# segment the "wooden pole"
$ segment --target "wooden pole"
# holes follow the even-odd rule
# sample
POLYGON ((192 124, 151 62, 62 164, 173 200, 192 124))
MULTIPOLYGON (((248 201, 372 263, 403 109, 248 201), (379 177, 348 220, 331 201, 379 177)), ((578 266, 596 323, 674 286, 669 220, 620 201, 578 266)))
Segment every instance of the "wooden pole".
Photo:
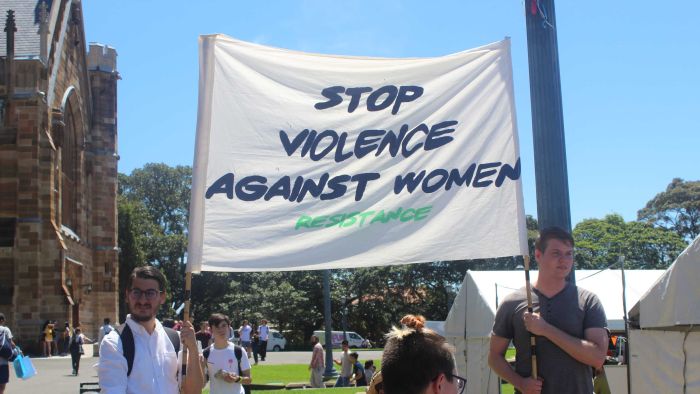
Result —
POLYGON ((192 276, 191 272, 186 272, 185 288, 184 305, 184 312, 183 321, 190 321, 190 312, 191 290, 191 276, 192 276))
MULTIPOLYGON (((532 300, 532 294, 530 278, 529 272, 530 268, 530 255, 524 256, 525 274, 526 283, 527 303, 527 310, 529 313, 533 313, 532 300)), ((530 332, 531 358, 531 372, 534 379, 538 378, 537 366, 536 351, 536 337, 530 332)))
MULTIPOLYGON (((186 272, 184 302, 183 321, 190 321, 190 312, 191 290, 191 277, 192 275, 190 271, 186 272)), ((186 346, 182 346, 182 359, 181 378, 181 382, 186 372, 188 354, 186 346)))

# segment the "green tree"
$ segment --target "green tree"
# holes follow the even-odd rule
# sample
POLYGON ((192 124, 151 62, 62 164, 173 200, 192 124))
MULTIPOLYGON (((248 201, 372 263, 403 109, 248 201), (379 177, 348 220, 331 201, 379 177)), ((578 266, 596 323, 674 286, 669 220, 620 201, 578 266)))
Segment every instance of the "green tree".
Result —
POLYGON ((656 195, 653 199, 648 202, 644 208, 638 211, 638 219, 674 230, 682 237, 689 241, 700 235, 700 181, 684 181, 680 178, 676 178, 667 186, 666 190, 656 195))
POLYGON ((119 256, 120 271, 119 272, 119 298, 120 302, 119 315, 120 321, 123 321, 126 315, 124 298, 127 279, 133 268, 147 264, 148 245, 149 238, 158 232, 157 227, 153 225, 149 218, 148 212, 142 202, 129 200, 122 196, 118 196, 117 200, 118 216, 118 243, 120 251, 119 256))
POLYGON ((574 228, 573 234, 576 245, 575 260, 577 269, 601 269, 617 265, 620 257, 624 255, 626 268, 645 269, 665 269, 674 261, 677 256, 686 246, 684 240, 673 231, 642 222, 626 222, 619 214, 608 215, 603 219, 588 219, 581 222, 574 228))
MULTIPOLYGON (((131 221, 131 234, 126 226, 119 225, 120 246, 123 252, 120 258, 120 269, 123 276, 128 276, 134 266, 148 263, 159 267, 164 273, 169 283, 168 293, 172 296, 172 300, 179 304, 184 298, 185 259, 187 244, 187 232, 191 182, 191 168, 187 166, 170 167, 164 164, 150 163, 139 169, 134 170, 130 175, 119 174, 119 219, 128 221, 133 215, 138 214, 139 221, 131 221)), ((170 315, 172 311, 165 307, 161 315, 170 315)), ((125 282, 125 277, 120 277, 121 288, 125 282)))

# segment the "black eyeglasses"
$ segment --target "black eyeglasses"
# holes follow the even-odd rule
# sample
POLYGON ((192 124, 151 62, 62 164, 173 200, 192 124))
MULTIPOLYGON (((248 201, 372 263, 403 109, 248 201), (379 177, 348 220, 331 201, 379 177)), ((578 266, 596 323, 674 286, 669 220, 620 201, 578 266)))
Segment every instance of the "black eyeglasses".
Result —
MULTIPOLYGON (((451 382, 453 378, 457 380, 457 384, 458 390, 459 388, 458 394, 462 394, 463 393, 466 386, 467 379, 450 373, 448 373, 444 376, 448 376, 452 379, 450 379, 451 382)), ((440 374, 433 379, 433 381, 434 381, 439 378, 440 374)))
POLYGON ((449 374, 452 378, 457 380, 457 384, 458 390, 459 388, 458 394, 462 394, 463 393, 466 386, 467 379, 453 374, 449 374))
POLYGON ((132 297, 137 300, 141 298, 143 294, 147 300, 152 300, 154 299, 162 293, 162 291, 157 290, 153 289, 143 290, 136 288, 132 288, 129 292, 132 297))

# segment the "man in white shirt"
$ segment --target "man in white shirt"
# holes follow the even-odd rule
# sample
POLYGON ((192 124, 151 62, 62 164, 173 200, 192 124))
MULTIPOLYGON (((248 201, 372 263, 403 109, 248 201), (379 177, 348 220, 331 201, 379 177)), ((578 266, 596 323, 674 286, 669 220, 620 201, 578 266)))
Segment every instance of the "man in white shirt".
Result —
POLYGON ((261 323, 257 329, 258 334, 260 342, 259 343, 259 352, 261 359, 261 361, 265 361, 269 336, 269 332, 270 334, 269 328, 266 323, 268 323, 266 319, 261 319, 261 323))
POLYGON ((341 372, 338 378, 334 387, 350 387, 350 380, 353 374, 353 364, 350 359, 349 347, 349 343, 346 339, 341 342, 342 354, 340 359, 334 359, 334 363, 341 366, 341 372))
POLYGON ((110 318, 104 318, 103 322, 103 326, 100 329, 98 339, 98 343, 101 343, 104 337, 112 331, 114 330, 110 323, 110 318))
POLYGON ((252 380, 250 372, 251 366, 246 353, 239 346, 237 351, 237 346, 228 341, 228 335, 230 324, 228 317, 222 314, 216 313, 209 318, 209 323, 214 341, 204 352, 204 357, 202 357, 202 368, 206 369, 210 384, 210 394, 244 394, 245 390, 243 384, 250 384, 252 380))
POLYGON ((242 347, 245 348, 249 358, 251 357, 252 347, 251 336, 252 332, 252 328, 249 324, 248 320, 243 320, 241 327, 239 328, 239 332, 241 344, 242 347))
POLYGON ((174 345, 162 325, 156 318, 159 307, 166 301, 165 285, 166 281, 162 273, 152 266, 135 267, 129 278, 126 291, 126 297, 130 312, 121 330, 114 330, 105 336, 100 346, 100 357, 98 367, 98 376, 102 394, 177 394, 181 382, 184 393, 200 393, 204 383, 195 336, 194 328, 190 322, 185 322, 179 336, 188 351, 186 377, 180 382, 180 362, 178 357, 182 352, 176 353, 174 345), (128 328, 133 336, 133 364, 130 366, 127 360, 123 338, 120 333, 126 333, 128 328))

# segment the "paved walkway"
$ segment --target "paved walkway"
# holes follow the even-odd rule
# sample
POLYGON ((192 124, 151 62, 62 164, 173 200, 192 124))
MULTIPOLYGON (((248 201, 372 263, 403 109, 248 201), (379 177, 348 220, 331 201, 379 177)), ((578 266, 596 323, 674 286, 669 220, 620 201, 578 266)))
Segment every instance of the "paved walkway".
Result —
MULTIPOLYGON (((97 363, 98 358, 84 355, 81 359, 80 374, 73 377, 70 356, 58 356, 49 358, 32 358, 33 363, 37 370, 37 375, 25 381, 16 378, 13 367, 10 367, 10 380, 6 387, 6 394, 78 394, 80 383, 87 382, 98 382, 96 370, 93 366, 97 363)), ((304 364, 309 362, 311 351, 305 352, 268 352, 267 359, 263 364, 304 364)), ((361 351, 361 359, 381 359, 381 351, 361 351)), ((334 352, 334 358, 340 358, 339 352, 334 352)))

